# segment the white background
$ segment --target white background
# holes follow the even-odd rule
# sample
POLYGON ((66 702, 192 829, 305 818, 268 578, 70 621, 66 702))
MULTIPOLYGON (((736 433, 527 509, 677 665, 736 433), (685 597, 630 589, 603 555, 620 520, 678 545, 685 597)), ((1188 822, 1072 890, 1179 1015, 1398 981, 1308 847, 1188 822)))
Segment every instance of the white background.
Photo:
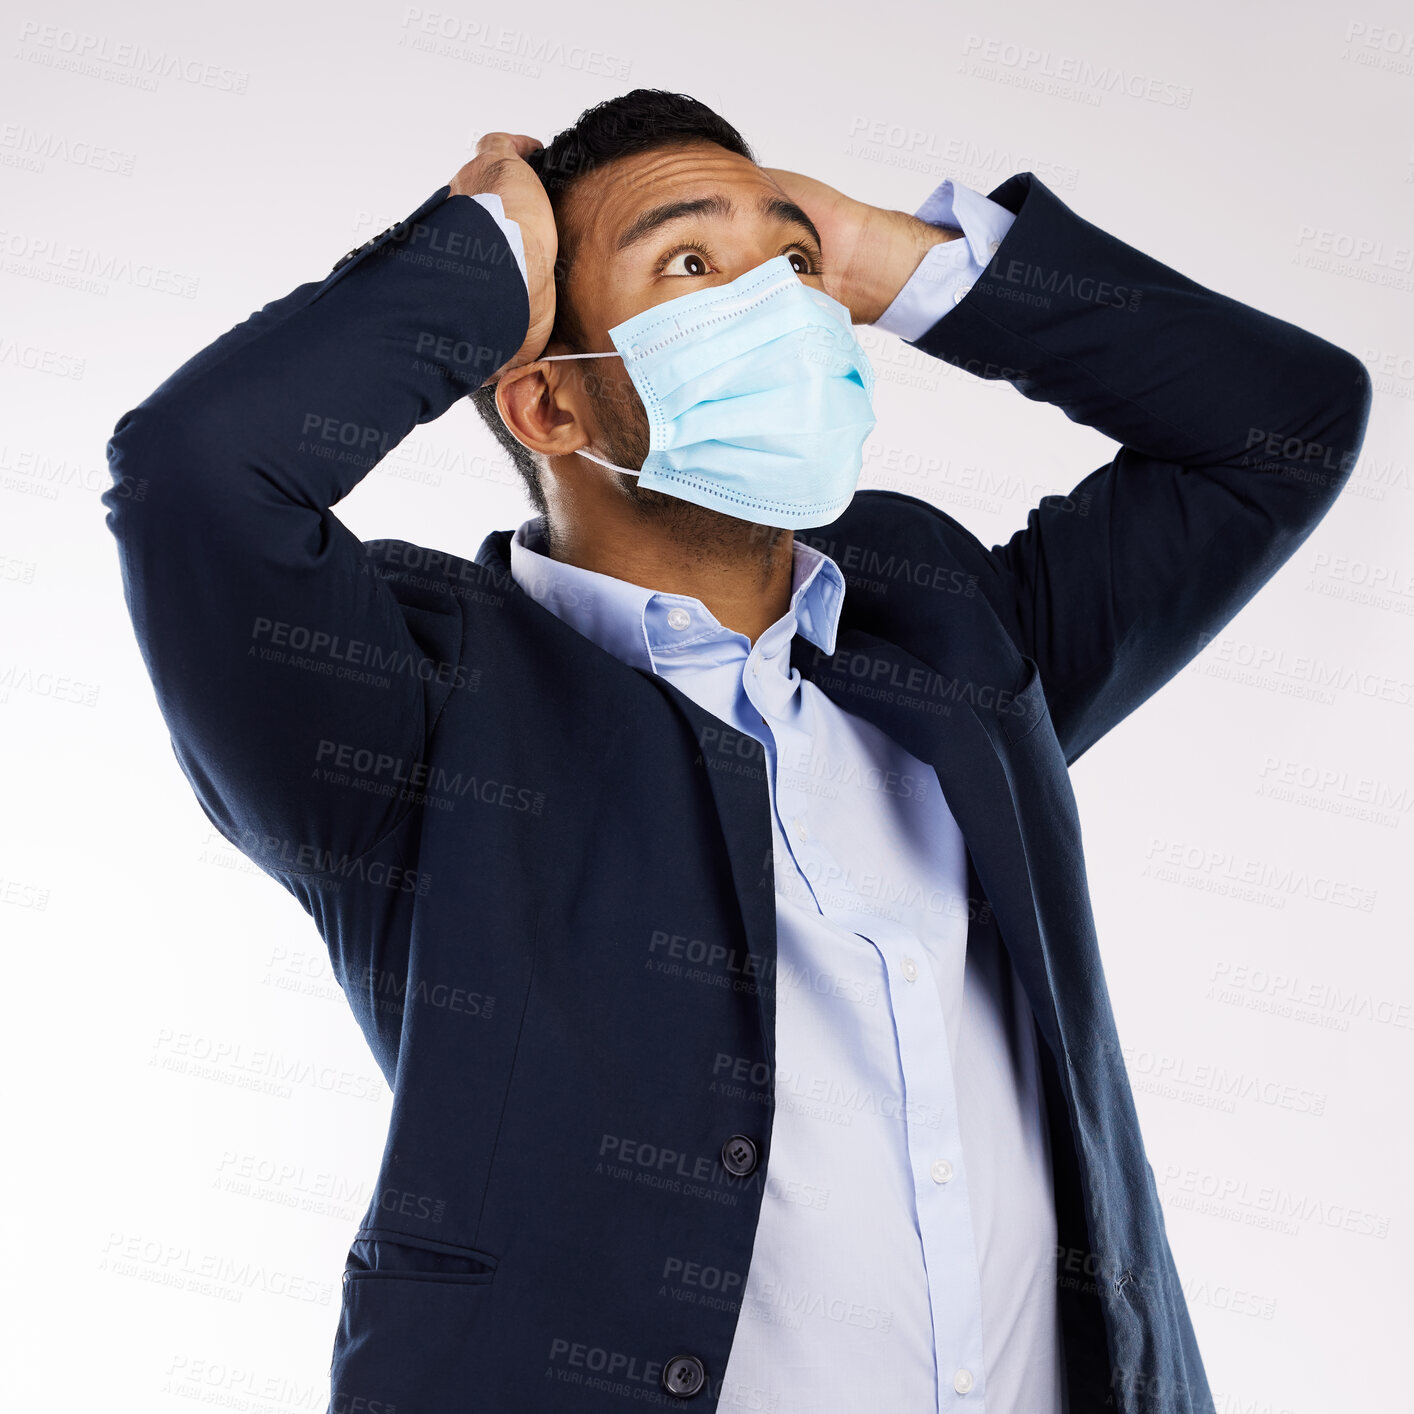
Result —
MULTIPOLYGON (((590 104, 638 85, 691 92, 736 124, 766 164, 808 172, 869 202, 912 210, 945 175, 985 192, 1030 169, 1084 217, 1208 285, 1311 330, 1366 358, 1378 387, 1364 452, 1347 490, 1309 541, 1202 656, 1075 766, 1092 892, 1113 1001, 1172 1243, 1220 1411, 1392 1410, 1408 1401, 1410 1092, 1414 1013, 1409 891, 1414 711, 1414 17, 1395 6, 1194 4, 1147 14, 1130 4, 1015 5, 994 22, 977 7, 738 4, 411 8, 368 1, 178 8, 137 4, 8 7, 0 32, 0 609, 0 702, 6 781, 0 903, 9 995, 3 1403, 12 1408, 323 1410, 343 1257, 376 1175, 389 1099, 300 906, 212 832, 175 762, 122 600, 114 542, 104 523, 105 442, 115 422, 193 352, 415 207, 464 163, 481 131, 503 128, 548 138, 590 104), (240 1087, 270 1052, 323 1078, 274 1095, 240 1087), (220 1054, 213 1079, 183 1069, 183 1052, 220 1054), (152 267, 180 277, 190 296, 152 289, 152 267), (1269 881, 1254 900, 1233 890, 1254 869, 1269 881)), ((1041 493, 1068 490, 1115 448, 1060 414, 868 331, 879 417, 863 480, 930 498, 991 544, 1009 536, 1041 493)), ((398 448, 338 509, 360 537, 393 536, 471 557, 486 534, 531 513, 515 476, 466 402, 398 448)))

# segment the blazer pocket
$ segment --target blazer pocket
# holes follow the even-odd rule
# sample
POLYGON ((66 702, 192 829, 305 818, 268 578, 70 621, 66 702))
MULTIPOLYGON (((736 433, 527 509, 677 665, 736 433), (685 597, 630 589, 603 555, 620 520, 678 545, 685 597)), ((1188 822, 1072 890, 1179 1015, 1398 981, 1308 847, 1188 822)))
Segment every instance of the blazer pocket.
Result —
POLYGON ((468 1392, 487 1386, 498 1359, 489 1335, 494 1315, 496 1257, 473 1249, 399 1234, 373 1235, 361 1229, 352 1245, 342 1287, 340 1316, 330 1363, 330 1411, 365 1411, 369 1414, 408 1414, 470 1408, 468 1392))
POLYGON ((390 1280, 436 1282, 454 1284, 488 1284, 493 1280, 498 1263, 495 1256, 480 1250, 381 1229, 365 1229, 359 1231, 350 1247, 343 1279, 345 1283, 390 1280))
POLYGON ((1023 654, 1023 674, 1008 703, 999 709, 1006 738, 1011 745, 1017 744, 1027 736, 1049 712, 1038 667, 1035 661, 1023 654))

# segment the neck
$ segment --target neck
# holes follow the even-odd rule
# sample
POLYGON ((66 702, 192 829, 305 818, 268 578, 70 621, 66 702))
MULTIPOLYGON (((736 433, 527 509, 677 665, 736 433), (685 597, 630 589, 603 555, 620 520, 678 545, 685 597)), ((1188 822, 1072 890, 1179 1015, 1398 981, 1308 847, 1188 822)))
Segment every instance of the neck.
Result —
POLYGON ((556 516, 554 505, 546 522, 548 555, 556 560, 658 591, 698 598, 723 626, 746 636, 751 644, 789 609, 792 587, 794 539, 789 529, 750 523, 664 495, 652 503, 613 508, 612 514, 556 516))

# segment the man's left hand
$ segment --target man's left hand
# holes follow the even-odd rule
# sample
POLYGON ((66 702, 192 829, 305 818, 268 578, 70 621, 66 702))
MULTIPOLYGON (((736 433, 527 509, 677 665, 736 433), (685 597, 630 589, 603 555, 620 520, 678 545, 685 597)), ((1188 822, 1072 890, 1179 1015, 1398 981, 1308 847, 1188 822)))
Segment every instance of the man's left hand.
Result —
POLYGON ((853 199, 819 181, 787 170, 766 168, 766 172, 809 217, 821 235, 825 291, 850 309, 853 324, 873 324, 894 300, 932 246, 961 236, 961 231, 932 226, 902 211, 875 207, 853 199))

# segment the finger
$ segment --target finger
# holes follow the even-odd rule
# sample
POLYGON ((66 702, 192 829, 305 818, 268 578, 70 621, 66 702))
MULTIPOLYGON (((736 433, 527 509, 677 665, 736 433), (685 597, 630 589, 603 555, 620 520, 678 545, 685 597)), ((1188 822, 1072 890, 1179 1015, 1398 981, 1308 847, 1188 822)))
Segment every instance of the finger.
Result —
POLYGON ((501 131, 483 133, 477 144, 475 151, 477 156, 502 156, 517 155, 512 134, 501 131))
POLYGON ((514 134, 502 131, 484 133, 477 145, 476 152, 477 156, 516 156, 523 159, 544 145, 536 138, 524 134, 514 134))
POLYGON ((784 188, 799 187, 804 185, 810 180, 795 172, 784 169, 762 168, 763 172, 778 185, 784 188))

